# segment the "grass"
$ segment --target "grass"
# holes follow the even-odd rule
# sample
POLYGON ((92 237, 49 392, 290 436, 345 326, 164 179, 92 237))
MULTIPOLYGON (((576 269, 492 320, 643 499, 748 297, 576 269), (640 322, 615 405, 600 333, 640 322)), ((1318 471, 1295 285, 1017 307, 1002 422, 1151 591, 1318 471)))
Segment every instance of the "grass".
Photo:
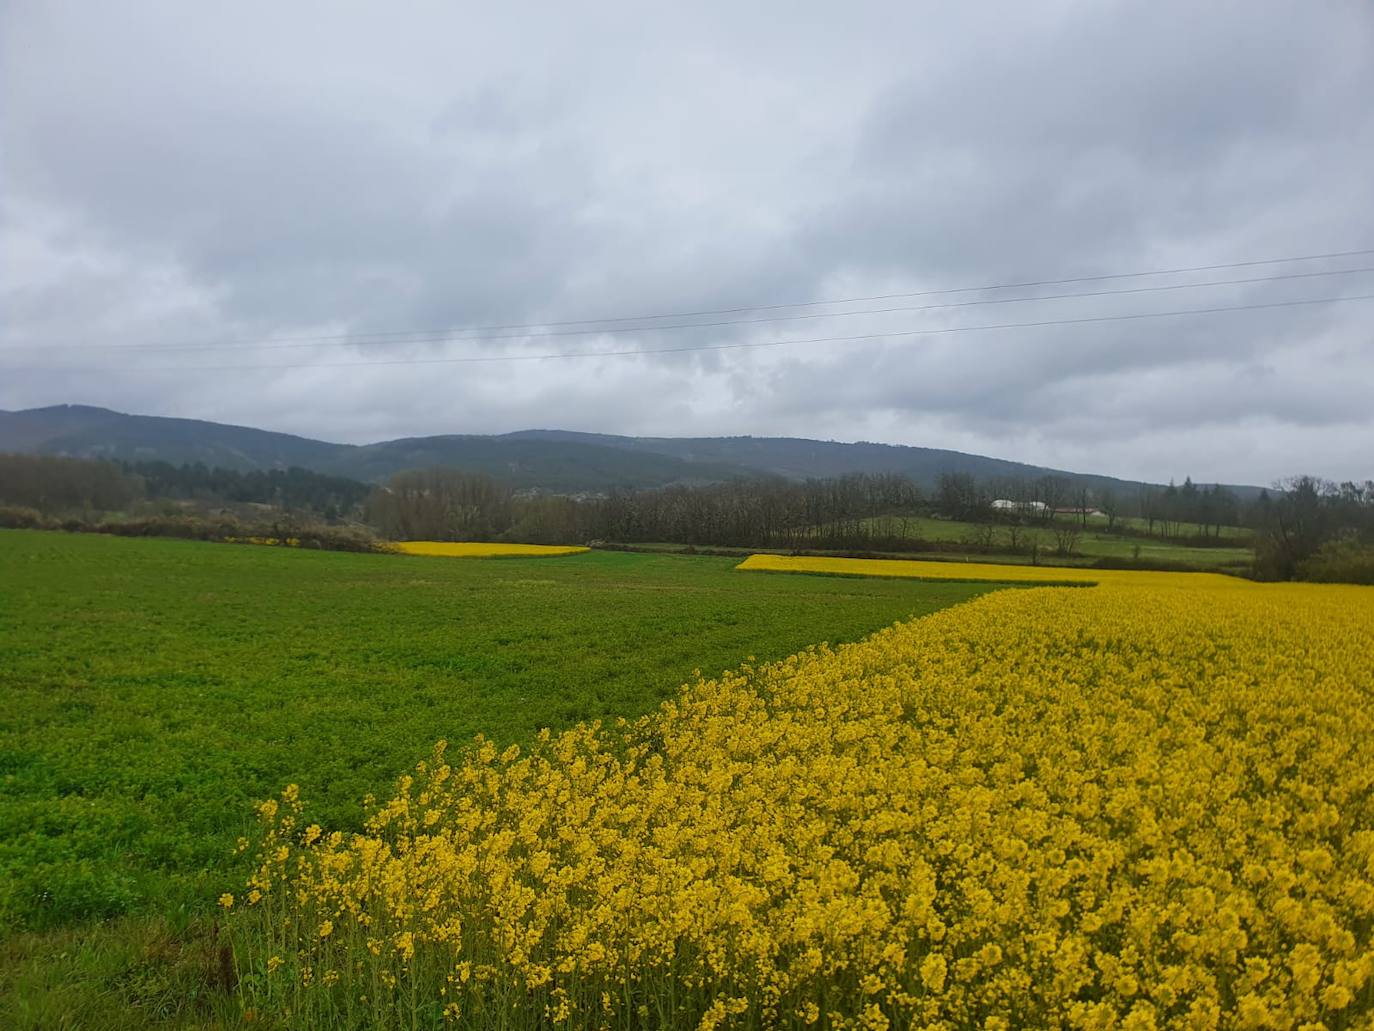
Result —
POLYGON ((149 915, 124 917, 98 924, 0 935, 0 1025, 8 1029, 131 1031, 148 1027, 169 1028, 233 1027, 242 1023, 231 994, 234 978, 217 923, 210 920, 149 915))
POLYGON ((358 825, 362 796, 383 793, 441 737, 460 743, 480 732, 503 744, 583 720, 637 715, 651 709, 699 670, 711 675, 747 659, 777 659, 818 641, 854 640, 897 620, 973 598, 985 585, 807 577, 749 577, 733 572, 734 558, 597 552, 560 558, 467 562, 28 531, 0 531, 0 786, 0 1026, 143 1026, 154 1016, 174 1023, 186 1015, 168 1000, 188 998, 178 978, 215 979, 209 908, 219 891, 236 888, 241 872, 229 854, 250 823, 252 802, 298 781, 313 820, 344 829, 358 825))
MULTIPOLYGON (((1176 522, 1169 524, 1171 529, 1175 529, 1178 535, 1183 538, 1204 536, 1213 532, 1215 528, 1210 525, 1205 526, 1192 522, 1176 522)), ((1116 521, 1117 525, 1145 532, 1149 531, 1151 524, 1146 518, 1138 516, 1119 516, 1116 521)), ((1244 527, 1224 524, 1220 529, 1221 538, 1248 539, 1253 531, 1244 527)), ((1154 530, 1158 532, 1163 524, 1163 520, 1155 519, 1154 530)), ((1105 521, 1106 517, 1097 517, 1105 521)))
MULTIPOLYGON (((1053 527, 1029 526, 1021 528, 1022 540, 1039 539, 1040 559, 1043 563, 1074 564, 1089 562, 1101 558, 1125 559, 1136 558, 1152 561, 1185 564, 1199 568, 1248 567, 1253 561, 1253 550, 1245 547, 1217 547, 1190 545, 1166 540, 1121 535, 1107 532, 1101 520, 1090 520, 1077 542, 1075 557, 1067 560, 1052 554, 1055 544, 1053 527)), ((963 542, 971 539, 977 527, 973 523, 922 516, 898 517, 869 520, 870 527, 881 534, 889 527, 899 534, 904 525, 907 536, 933 542, 963 542)), ((994 531, 995 548, 1007 546, 1008 528, 998 525, 994 531)), ((999 561, 1029 561, 1028 556, 994 551, 999 561)))

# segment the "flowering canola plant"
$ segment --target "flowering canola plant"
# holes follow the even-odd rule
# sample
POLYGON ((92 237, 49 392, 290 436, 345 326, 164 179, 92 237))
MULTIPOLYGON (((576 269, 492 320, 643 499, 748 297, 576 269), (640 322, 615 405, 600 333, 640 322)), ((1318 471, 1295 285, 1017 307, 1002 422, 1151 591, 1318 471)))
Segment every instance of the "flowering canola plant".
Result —
POLYGON ((285 1014, 289 1026, 635 1027, 1222 1028, 1371 1027, 1374 1000, 1374 590, 1150 574, 1094 587, 1001 591, 838 648, 820 645, 777 663, 694 683, 652 715, 608 729, 594 723, 540 738, 528 754, 483 741, 450 760, 442 744, 353 835, 303 825, 295 790, 264 804, 256 869, 230 916, 248 1007, 285 1014))
POLYGON ((528 557, 573 555, 589 551, 588 547, 520 544, 512 543, 418 541, 396 542, 395 548, 404 554, 426 556, 483 558, 496 557, 528 557))

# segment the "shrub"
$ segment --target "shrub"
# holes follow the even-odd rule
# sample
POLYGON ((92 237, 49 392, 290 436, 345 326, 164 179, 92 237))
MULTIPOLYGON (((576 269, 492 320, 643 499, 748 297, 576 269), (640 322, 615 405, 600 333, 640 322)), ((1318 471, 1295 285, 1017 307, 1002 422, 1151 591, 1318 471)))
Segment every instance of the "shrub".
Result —
POLYGON ((22 506, 0 506, 0 528, 21 529, 33 529, 52 528, 53 524, 35 509, 22 506))
POLYGON ((57 521, 45 517, 35 510, 18 507, 0 507, 0 528, 37 529, 58 529, 69 532, 90 532, 129 537, 155 537, 240 543, 250 543, 353 552, 393 552, 395 547, 361 527, 305 523, 289 520, 268 524, 246 523, 231 516, 202 516, 182 514, 163 514, 98 522, 72 517, 57 521))
POLYGON ((1299 565, 1298 574, 1301 579, 1320 582, 1333 582, 1359 584, 1374 584, 1374 545, 1363 544, 1353 537, 1344 537, 1325 543, 1314 556, 1299 565))

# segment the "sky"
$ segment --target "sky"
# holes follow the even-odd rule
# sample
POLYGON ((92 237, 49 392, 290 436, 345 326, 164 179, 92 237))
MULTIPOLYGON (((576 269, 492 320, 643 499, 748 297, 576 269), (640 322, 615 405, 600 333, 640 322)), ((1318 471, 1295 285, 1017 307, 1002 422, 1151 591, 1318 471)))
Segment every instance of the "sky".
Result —
POLYGON ((782 435, 941 447, 1126 478, 1264 483, 1304 471, 1338 480, 1374 478, 1374 275, 1374 233, 1374 8, 1361 0, 1190 2, 587 4, 73 2, 5 0, 0 3, 0 410, 70 403, 250 425, 343 442, 543 427, 655 436, 782 435))

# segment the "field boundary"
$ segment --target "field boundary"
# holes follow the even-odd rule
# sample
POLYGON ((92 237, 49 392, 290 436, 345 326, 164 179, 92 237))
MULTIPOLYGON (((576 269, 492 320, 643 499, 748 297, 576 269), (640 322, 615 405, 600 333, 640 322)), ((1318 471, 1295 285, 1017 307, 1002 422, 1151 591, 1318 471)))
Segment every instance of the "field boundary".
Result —
POLYGON ((735 570, 757 575, 812 576, 859 580, 880 579, 909 581, 917 583, 947 583, 992 584, 1008 587, 1057 587, 1088 588, 1100 586, 1100 581, 1068 580, 999 580, 982 577, 958 577, 907 575, 896 573, 874 573, 795 569, 780 569, 750 568, 741 563, 735 570))

